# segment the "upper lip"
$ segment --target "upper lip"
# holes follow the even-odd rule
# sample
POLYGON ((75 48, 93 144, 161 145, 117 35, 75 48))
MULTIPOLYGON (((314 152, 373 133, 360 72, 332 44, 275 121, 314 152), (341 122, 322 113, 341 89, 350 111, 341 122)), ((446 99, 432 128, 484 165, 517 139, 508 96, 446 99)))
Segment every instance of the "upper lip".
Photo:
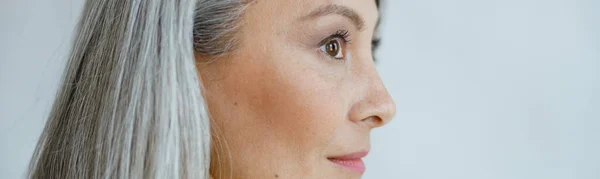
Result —
POLYGON ((368 153, 370 151, 359 151, 361 152, 356 152, 343 155, 331 157, 328 157, 328 159, 332 159, 345 160, 359 159, 365 157, 368 153))

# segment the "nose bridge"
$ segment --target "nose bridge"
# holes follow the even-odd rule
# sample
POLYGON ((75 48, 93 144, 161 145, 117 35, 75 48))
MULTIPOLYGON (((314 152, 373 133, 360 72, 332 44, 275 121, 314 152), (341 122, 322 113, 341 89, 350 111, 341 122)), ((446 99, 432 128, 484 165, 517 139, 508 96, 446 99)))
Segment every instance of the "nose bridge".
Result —
POLYGON ((356 80, 355 82, 360 90, 356 90, 361 94, 356 95, 361 97, 354 105, 353 109, 355 114, 354 119, 358 121, 368 121, 373 124, 373 127, 378 127, 386 124, 394 117, 396 110, 395 103, 387 90, 375 68, 373 61, 369 61, 368 63, 363 63, 355 68, 356 80))

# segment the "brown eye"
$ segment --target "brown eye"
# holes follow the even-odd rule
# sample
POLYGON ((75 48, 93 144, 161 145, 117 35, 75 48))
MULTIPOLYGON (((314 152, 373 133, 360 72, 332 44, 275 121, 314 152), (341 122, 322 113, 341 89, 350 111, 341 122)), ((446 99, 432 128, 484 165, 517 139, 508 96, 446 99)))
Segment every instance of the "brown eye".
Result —
POLYGON ((321 51, 333 58, 338 59, 343 59, 344 57, 344 44, 341 42, 342 40, 338 38, 335 38, 328 41, 321 47, 321 51))

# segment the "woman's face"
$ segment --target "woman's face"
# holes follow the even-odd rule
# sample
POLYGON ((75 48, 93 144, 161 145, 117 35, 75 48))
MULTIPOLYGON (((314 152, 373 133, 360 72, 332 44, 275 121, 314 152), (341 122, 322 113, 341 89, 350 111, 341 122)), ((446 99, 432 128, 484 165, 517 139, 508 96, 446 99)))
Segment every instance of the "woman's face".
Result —
MULTIPOLYGON (((241 27, 239 34, 240 46, 236 50, 211 63, 199 63, 198 67, 204 86, 213 126, 212 133, 211 175, 216 178, 359 178, 364 170, 361 158, 369 151, 370 145, 369 137, 371 129, 387 124, 395 112, 395 105, 376 72, 372 56, 371 43, 378 17, 378 11, 374 0, 304 0, 300 1, 256 0, 249 5, 240 23, 241 27)), ((202 61, 204 57, 197 55, 198 61, 202 61)))

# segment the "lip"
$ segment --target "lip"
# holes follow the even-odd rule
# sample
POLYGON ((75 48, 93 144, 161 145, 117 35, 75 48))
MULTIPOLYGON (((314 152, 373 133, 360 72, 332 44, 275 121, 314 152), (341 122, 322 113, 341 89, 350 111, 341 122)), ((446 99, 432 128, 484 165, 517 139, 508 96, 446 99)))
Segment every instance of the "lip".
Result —
POLYGON ((361 152, 351 153, 346 155, 331 157, 328 158, 331 162, 337 165, 350 170, 361 174, 364 173, 365 169, 366 169, 364 163, 361 158, 365 157, 368 153, 368 151, 363 151, 361 152))

